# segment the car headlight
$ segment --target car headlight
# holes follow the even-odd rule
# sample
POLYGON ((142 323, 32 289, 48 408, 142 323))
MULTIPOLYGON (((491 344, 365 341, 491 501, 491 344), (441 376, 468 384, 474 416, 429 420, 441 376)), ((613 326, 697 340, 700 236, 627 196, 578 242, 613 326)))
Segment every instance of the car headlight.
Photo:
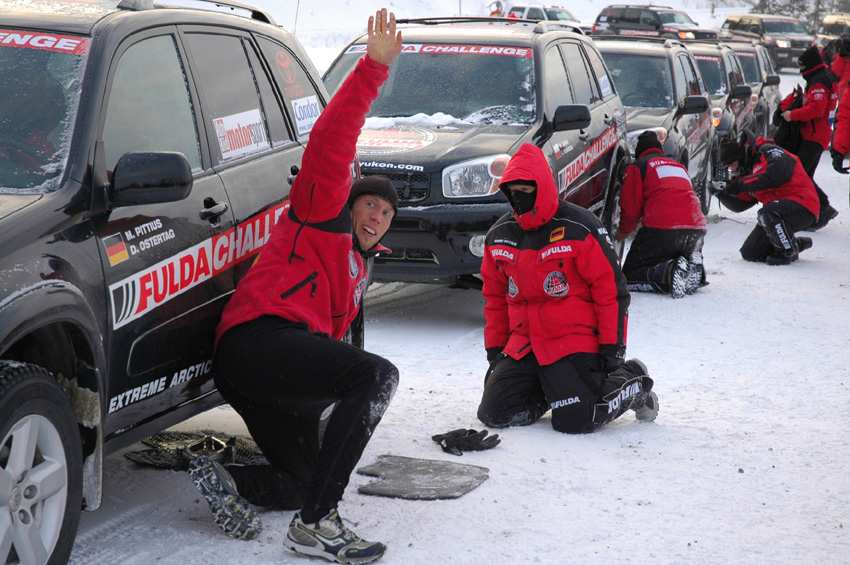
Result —
POLYGON ((695 37, 694 33, 690 32, 683 31, 679 31, 677 36, 681 39, 694 39, 695 37))
POLYGON ((785 40, 777 39, 775 43, 778 48, 789 48, 791 43, 787 40, 785 40))
POLYGON ((668 132, 666 128, 662 127, 657 127, 655 128, 647 128, 628 132, 626 136, 628 145, 631 152, 634 153, 636 148, 639 136, 646 131, 654 131, 660 143, 664 144, 667 138, 668 132))
POLYGON ((474 159, 457 163, 447 167, 443 170, 442 179, 443 195, 448 198, 480 197, 496 193, 498 189, 498 181, 503 173, 510 156, 505 154, 498 154, 474 159))

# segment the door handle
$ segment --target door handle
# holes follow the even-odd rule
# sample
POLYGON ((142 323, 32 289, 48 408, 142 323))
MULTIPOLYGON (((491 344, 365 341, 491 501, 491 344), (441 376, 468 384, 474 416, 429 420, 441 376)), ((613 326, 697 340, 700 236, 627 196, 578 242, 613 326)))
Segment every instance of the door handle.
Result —
POLYGON ((216 202, 211 196, 204 199, 204 207, 200 213, 200 218, 203 220, 215 221, 230 208, 226 202, 216 202))
POLYGON ((293 185, 295 178, 299 172, 300 170, 298 166, 296 165, 292 165, 290 169, 290 174, 287 178, 288 183, 290 186, 293 185))
POLYGON ((590 133, 583 131, 585 130, 580 130, 580 132, 578 136, 580 140, 584 141, 588 141, 590 137, 590 133))

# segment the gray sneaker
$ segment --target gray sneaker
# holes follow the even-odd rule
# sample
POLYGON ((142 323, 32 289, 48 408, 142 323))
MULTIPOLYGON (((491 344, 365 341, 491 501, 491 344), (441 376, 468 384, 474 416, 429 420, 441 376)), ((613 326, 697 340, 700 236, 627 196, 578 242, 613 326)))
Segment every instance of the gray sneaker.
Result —
POLYGON ((253 506, 238 494, 234 480, 222 465, 206 456, 197 456, 189 462, 188 472, 194 485, 205 498, 214 517, 216 523, 226 535, 238 539, 248 540, 253 539, 262 531, 262 523, 253 506))
POLYGON ((370 542, 362 539, 355 533, 345 526, 336 509, 332 509, 326 516, 315 523, 306 523, 301 519, 300 512, 294 515, 284 540, 284 545, 291 550, 300 554, 318 557, 342 564, 361 564, 370 563, 382 557, 386 550, 386 546, 378 542, 370 542))

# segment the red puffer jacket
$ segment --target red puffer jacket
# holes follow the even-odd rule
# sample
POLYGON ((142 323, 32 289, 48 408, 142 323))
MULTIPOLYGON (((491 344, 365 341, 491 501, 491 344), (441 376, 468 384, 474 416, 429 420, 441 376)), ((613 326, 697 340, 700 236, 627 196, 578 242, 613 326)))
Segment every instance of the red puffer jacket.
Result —
MULTIPOLYGON (((835 105, 835 95, 833 91, 833 82, 827 73, 825 64, 820 64, 803 73, 807 83, 803 98, 803 105, 799 108, 791 110, 790 121, 796 121, 803 122, 800 129, 802 139, 815 142, 825 149, 829 144, 831 133, 831 128, 829 122, 829 115, 835 105)), ((793 92, 780 102, 781 111, 787 110, 793 102, 794 96, 793 92)))
POLYGON ((643 225, 648 228, 665 229, 704 229, 706 224, 698 199, 694 191, 686 168, 679 162, 663 155, 663 150, 656 148, 649 148, 640 155, 638 161, 627 168, 621 193, 621 216, 619 234, 629 234, 637 227, 637 223, 643 218, 643 225))
POLYGON ((538 187, 534 209, 518 216, 510 212, 498 220, 487 234, 482 268, 486 349, 501 347, 504 353, 518 360, 532 351, 541 365, 549 365, 572 353, 583 352, 596 353, 601 345, 610 345, 625 349, 629 294, 606 230, 595 216, 583 208, 567 203, 559 203, 558 194, 548 162, 539 148, 526 143, 511 159, 501 180, 502 184, 520 180, 534 181, 538 187))
POLYGON ((371 103, 377 98, 379 88, 388 75, 388 68, 364 56, 327 106, 313 127, 302 161, 302 166, 290 193, 290 210, 273 228, 269 241, 248 273, 240 282, 224 311, 216 332, 217 340, 230 328, 265 315, 274 315, 292 321, 305 323, 310 331, 331 336, 336 339, 342 338, 358 311, 367 282, 365 263, 361 254, 354 249, 350 212, 346 205, 352 182, 350 166, 355 157, 356 143, 371 103))

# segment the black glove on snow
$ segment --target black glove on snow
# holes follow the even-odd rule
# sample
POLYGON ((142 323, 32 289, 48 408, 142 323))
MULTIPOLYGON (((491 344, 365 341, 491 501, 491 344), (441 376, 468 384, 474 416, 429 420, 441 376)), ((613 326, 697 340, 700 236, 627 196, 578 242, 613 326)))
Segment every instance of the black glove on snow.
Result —
POLYGON ((727 194, 734 195, 741 193, 744 186, 740 178, 736 178, 727 182, 723 192, 727 194))
POLYGON ((498 434, 488 436, 488 430, 477 431, 473 429, 457 429, 446 433, 432 436, 432 440, 438 443, 444 452, 459 456, 463 455, 463 451, 479 451, 493 448, 501 442, 498 434))
POLYGON ((502 347, 495 347, 493 348, 486 348, 486 355, 488 363, 491 364, 497 359, 499 358, 502 352, 502 347))
POLYGON ((612 371, 623 365, 624 361, 625 348, 617 345, 609 344, 599 346, 599 353, 602 365, 602 370, 607 373, 612 371))
POLYGON ((832 160, 832 165, 835 171, 841 174, 848 174, 850 171, 850 169, 843 167, 844 155, 834 149, 830 149, 830 153, 832 160))

